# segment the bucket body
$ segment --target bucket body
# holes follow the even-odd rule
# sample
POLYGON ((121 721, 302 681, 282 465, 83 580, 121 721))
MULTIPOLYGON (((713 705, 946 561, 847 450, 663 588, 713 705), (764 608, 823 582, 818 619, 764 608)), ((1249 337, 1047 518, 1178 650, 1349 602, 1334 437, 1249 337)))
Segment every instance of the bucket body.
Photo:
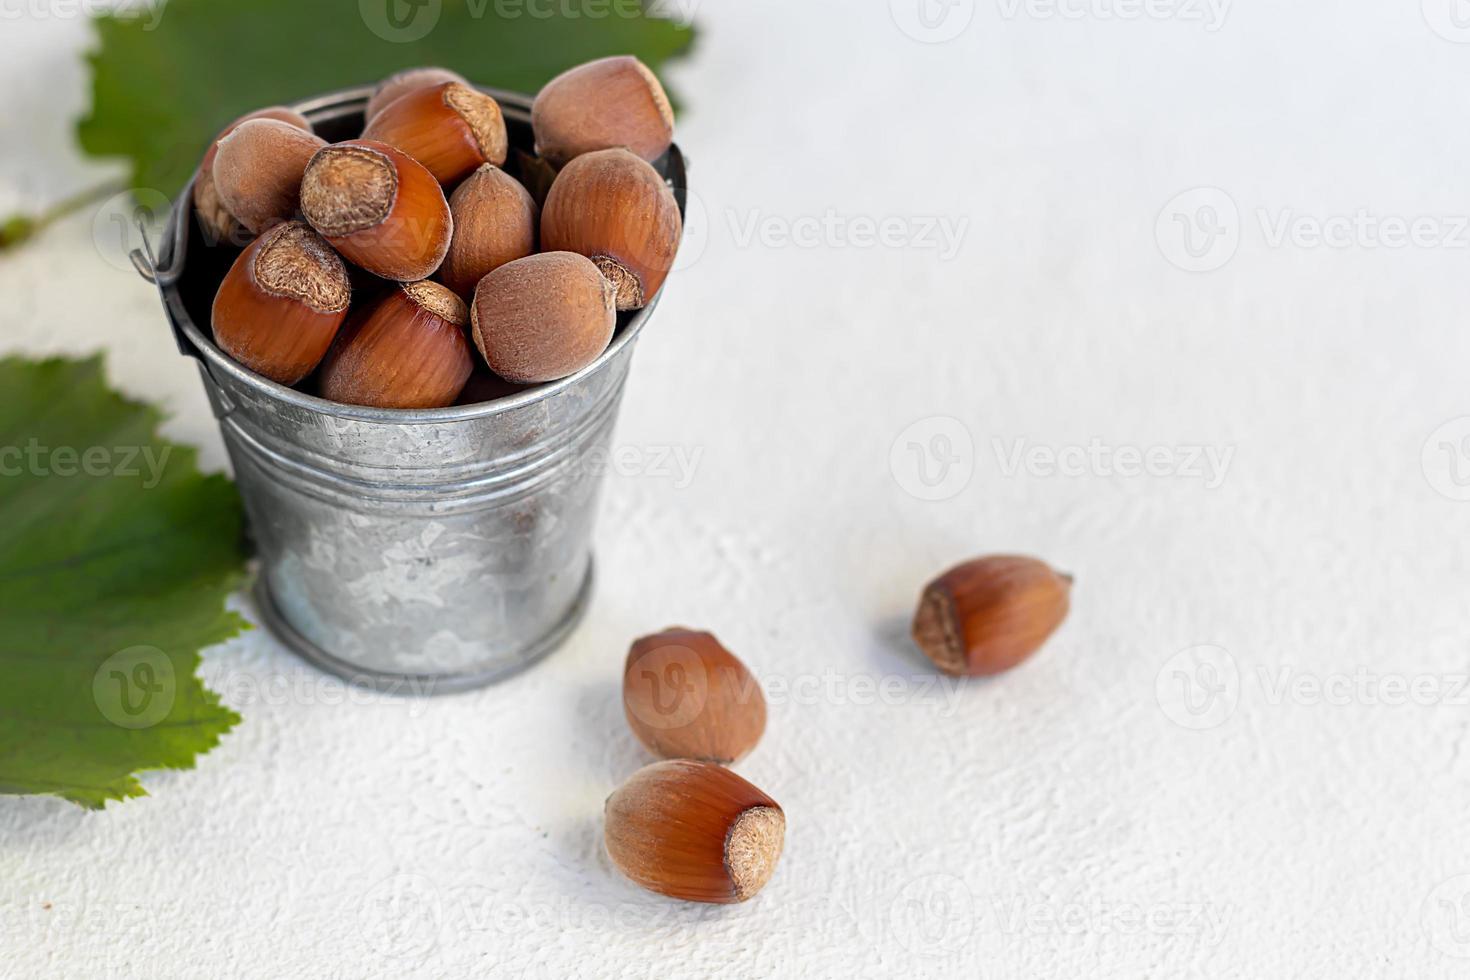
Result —
MULTIPOLYGON (((515 672, 554 648, 573 627, 592 594, 592 532, 611 438, 636 339, 654 307, 621 316, 612 344, 597 361, 569 379, 510 392, 491 402, 438 410, 396 411, 338 405, 271 382, 235 363, 214 346, 207 323, 212 294, 237 250, 202 243, 185 191, 147 275, 157 282, 182 352, 194 356, 229 453, 261 565, 255 594, 267 626, 297 652, 320 666, 362 684, 434 694, 478 686, 515 672)), ((329 142, 355 136, 369 91, 362 88, 297 105, 329 142)), ((501 103, 515 146, 530 147, 529 99, 488 89, 501 103)), ((684 207, 683 159, 676 147, 658 165, 684 207)))

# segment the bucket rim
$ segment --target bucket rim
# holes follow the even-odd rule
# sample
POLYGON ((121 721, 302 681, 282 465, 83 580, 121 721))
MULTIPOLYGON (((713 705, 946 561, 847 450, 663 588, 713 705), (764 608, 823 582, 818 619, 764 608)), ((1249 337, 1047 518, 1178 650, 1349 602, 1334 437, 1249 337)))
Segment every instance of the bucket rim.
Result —
MULTIPOLYGON (((352 421, 404 425, 444 424, 496 417, 546 401, 604 371, 629 350, 663 297, 663 288, 617 332, 608 346, 592 363, 564 379, 543 383, 509 396, 475 404, 432 409, 387 409, 342 404, 302 392, 260 376, 229 357, 201 330, 185 308, 179 287, 188 253, 194 178, 178 197, 158 249, 158 268, 175 270, 174 275, 156 273, 166 312, 174 327, 200 357, 211 374, 217 372, 275 402, 316 414, 352 421)), ((315 123, 363 109, 375 87, 359 86, 291 103, 290 107, 315 123)), ((686 161, 676 143, 668 151, 665 179, 674 193, 682 218, 687 210, 686 161)), ((479 85, 475 86, 498 101, 505 116, 529 123, 532 96, 479 85)))

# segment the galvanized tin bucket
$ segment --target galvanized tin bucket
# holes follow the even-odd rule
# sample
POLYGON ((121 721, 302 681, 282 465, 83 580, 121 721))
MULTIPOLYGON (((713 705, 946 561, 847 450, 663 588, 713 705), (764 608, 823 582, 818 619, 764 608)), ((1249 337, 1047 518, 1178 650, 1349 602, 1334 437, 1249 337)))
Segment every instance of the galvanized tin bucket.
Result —
MULTIPOLYGON (((186 187, 158 248, 133 257, 144 277, 157 284, 181 351, 195 358, 225 441, 261 563, 255 596, 268 628, 307 660, 355 682, 408 693, 443 693, 481 686, 516 672, 554 649, 574 627, 589 602, 593 578, 591 539, 605 461, 636 338, 654 307, 622 315, 612 344, 597 361, 572 377, 478 405, 423 411, 380 410, 335 404, 268 381, 235 363, 212 343, 208 326, 213 293, 236 250, 206 247, 199 239, 186 187)), ((357 135, 370 88, 334 94, 295 105, 329 142, 357 135)), ((514 146, 530 149, 529 98, 486 88, 501 103, 514 146)), ((685 163, 677 147, 658 165, 685 209, 685 163)))

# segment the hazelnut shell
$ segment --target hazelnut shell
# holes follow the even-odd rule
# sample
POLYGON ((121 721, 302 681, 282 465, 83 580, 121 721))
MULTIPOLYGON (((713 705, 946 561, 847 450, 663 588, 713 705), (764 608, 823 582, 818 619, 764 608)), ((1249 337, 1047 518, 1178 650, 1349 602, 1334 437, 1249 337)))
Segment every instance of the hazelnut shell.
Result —
POLYGON ((660 158, 673 142, 674 114, 664 88, 650 69, 633 56, 615 56, 597 60, 569 69, 545 85, 533 103, 532 120, 538 154, 559 166, 584 153, 623 146, 650 163, 660 158))
POLYGON ((946 674, 981 676, 997 674, 1015 667, 1036 652, 1064 620, 1068 612, 1072 580, 1037 559, 1019 556, 992 556, 969 561, 951 569, 926 586, 913 622, 912 633, 917 646, 946 674))
POLYGON ((398 148, 371 141, 355 140, 324 147, 312 159, 302 180, 301 205, 308 222, 351 262, 381 278, 410 283, 427 278, 437 270, 447 253, 452 235, 452 217, 440 184, 423 166, 398 148))
POLYGON ((608 798, 605 805, 605 845, 610 859, 630 880, 651 891, 686 901, 727 904, 745 901, 757 893, 770 879, 782 853, 785 831, 785 813, 773 799, 740 776, 716 764, 686 760, 657 762, 637 772, 608 798))
POLYGON ((461 298, 443 286, 432 282, 397 284, 387 296, 356 314, 347 322, 321 366, 321 396, 338 403, 393 409, 427 409, 452 406, 469 379, 474 361, 466 335, 467 309, 461 298))
POLYGON ((623 680, 623 696, 626 719, 635 735, 652 753, 663 758, 687 758, 729 764, 746 756, 760 740, 766 726, 767 708, 761 688, 747 667, 710 633, 676 628, 634 641, 626 659, 623 680))
POLYGON ((447 82, 436 85, 414 89, 382 109, 368 124, 361 139, 382 142, 400 149, 422 164, 444 185, 453 186, 485 163, 504 164, 508 150, 508 138, 505 123, 498 103, 491 97, 461 82, 447 82))
POLYGON ((538 383, 568 377, 594 361, 607 348, 616 326, 613 287, 586 257, 568 252, 548 252, 512 261, 487 274, 477 286, 471 308, 472 337, 489 367, 505 380, 517 383, 538 383))
POLYGON ((318 150, 327 145, 321 138, 290 123, 264 118, 243 122, 219 142, 212 164, 213 181, 222 205, 247 231, 258 234, 281 222, 293 219, 299 210, 302 178, 308 164, 318 150))
POLYGON ((303 115, 285 107, 277 106, 255 111, 233 121, 211 142, 202 159, 193 184, 192 198, 200 224, 209 245, 225 242, 245 244, 250 236, 228 210, 221 199, 214 180, 213 167, 218 151, 218 144, 243 123, 256 119, 273 119, 296 127, 306 132, 312 132, 312 125, 303 115))
POLYGON ((539 209, 524 186, 494 165, 485 164, 461 184, 449 198, 453 222, 453 238, 438 276, 444 284, 465 298, 472 297, 476 286, 483 277, 508 262, 534 254, 537 250, 539 209))
POLYGON ((378 84, 365 107, 365 121, 369 122, 382 110, 404 95, 417 89, 450 82, 468 83, 460 74, 435 65, 406 69, 390 76, 378 84))
POLYGON ((618 311, 643 308, 662 286, 674 262, 682 233, 682 219, 672 191, 651 165, 626 150, 611 148, 578 156, 561 171, 548 194, 541 220, 541 243, 545 251, 571 251, 587 256, 616 287, 618 311))
POLYGON ((249 369, 280 384, 295 385, 319 365, 348 314, 352 289, 345 265, 329 245, 306 224, 294 220, 274 227, 255 240, 236 260, 222 282, 212 307, 212 327, 216 343, 230 356, 249 369))

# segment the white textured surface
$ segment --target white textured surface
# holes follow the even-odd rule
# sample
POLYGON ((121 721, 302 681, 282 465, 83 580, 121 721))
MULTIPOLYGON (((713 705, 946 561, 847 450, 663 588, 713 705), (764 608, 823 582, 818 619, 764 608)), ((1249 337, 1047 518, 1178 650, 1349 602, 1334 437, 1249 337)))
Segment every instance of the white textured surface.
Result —
MULTIPOLYGON (((658 446, 701 454, 691 483, 650 472, 613 478, 599 532, 601 587, 587 622, 559 655, 496 689, 446 700, 357 704, 258 632, 207 654, 207 669, 245 720, 194 772, 148 774, 149 797, 91 815, 52 800, 0 799, 0 974, 7 976, 771 976, 1464 977, 1470 970, 1470 730, 1466 544, 1470 520, 1437 437, 1425 473, 1420 454, 1432 431, 1470 411, 1466 209, 1470 51, 1429 29, 1451 5, 1236 3, 1218 30, 1180 19, 1106 19, 1115 3, 1069 3, 1079 20, 1004 0, 952 7, 974 21, 948 44, 920 44, 897 28, 886 0, 702 3, 700 50, 676 76, 691 108, 681 130, 707 220, 702 253, 676 280, 641 349, 617 439, 651 459, 658 446), (617 695, 618 666, 632 636, 676 622, 715 629, 773 689, 769 734, 740 771, 778 798, 790 817, 786 856, 766 892, 741 908, 687 908, 638 892, 613 874, 600 850, 600 801, 645 759, 624 727, 617 695), (1073 616, 1041 657, 1003 679, 936 689, 903 637, 919 585, 948 562, 1001 549, 1039 554, 1078 575, 1073 616), (1185 476, 1054 475, 1005 469, 1014 441, 1058 448, 1101 445, 1234 450, 1220 486, 1185 476), (968 221, 958 253, 831 240, 814 249, 743 237, 751 221, 823 218, 968 221), (1224 188, 1240 212, 1239 253, 1217 271, 1190 274, 1172 265, 1170 199, 1199 186, 1224 188), (1448 241, 1400 248, 1271 243, 1282 214, 1325 219, 1358 213, 1430 219, 1448 241), (918 500, 904 429, 918 442, 949 434, 963 489, 945 501, 918 500), (1189 715, 1177 687, 1190 675, 1226 686, 1212 713, 1189 715), (1207 643, 1229 651, 1192 675, 1178 653, 1207 643), (1401 680, 1434 704, 1383 704, 1401 680), (1278 686, 1281 676, 1328 682, 1328 695, 1278 686)), ((89 215, 0 263, 4 348, 28 352, 107 350, 117 383, 174 409, 171 434, 223 456, 193 371, 173 353, 153 295, 94 248, 89 215)), ((54 198, 96 173, 70 149, 66 119, 84 108, 81 23, 29 14, 0 26, 2 190, 54 198)))

